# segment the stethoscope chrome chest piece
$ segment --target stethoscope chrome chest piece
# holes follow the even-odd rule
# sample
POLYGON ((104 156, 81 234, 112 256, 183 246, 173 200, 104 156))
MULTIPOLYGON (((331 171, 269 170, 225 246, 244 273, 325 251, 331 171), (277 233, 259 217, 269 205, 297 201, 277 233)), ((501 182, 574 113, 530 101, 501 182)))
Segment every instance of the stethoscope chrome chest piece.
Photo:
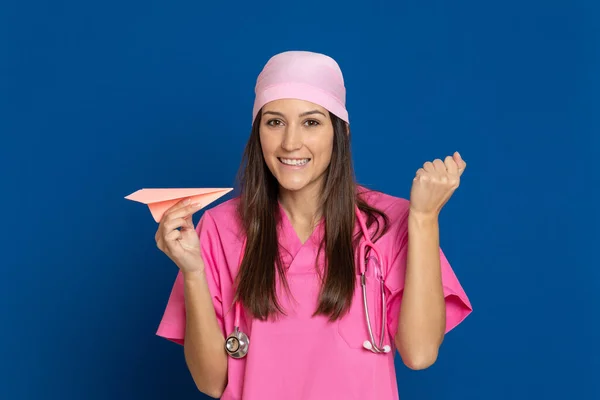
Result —
MULTIPOLYGON (((382 260, 379 250, 369 238, 366 224, 357 207, 356 214, 365 240, 361 245, 359 252, 359 260, 365 317, 370 339, 363 341, 363 347, 368 350, 377 354, 388 353, 392 350, 389 345, 384 345, 386 318, 386 302, 383 284, 383 276, 378 277, 381 284, 381 312, 382 316, 381 329, 381 334, 379 344, 375 339, 371 325, 370 320, 366 289, 366 250, 368 246, 375 253, 375 257, 380 261, 382 260)), ((234 306, 235 310, 234 331, 226 338, 225 347, 227 354, 233 358, 238 359, 245 357, 247 355, 249 347, 249 337, 239 329, 240 323, 240 305, 237 301, 234 306)), ((243 253, 242 251, 239 264, 241 264, 243 253)))
POLYGON ((240 331, 238 326, 236 326, 233 333, 228 336, 225 343, 225 348, 227 353, 232 357, 237 359, 245 357, 248 352, 249 344, 249 340, 248 336, 244 333, 240 331))

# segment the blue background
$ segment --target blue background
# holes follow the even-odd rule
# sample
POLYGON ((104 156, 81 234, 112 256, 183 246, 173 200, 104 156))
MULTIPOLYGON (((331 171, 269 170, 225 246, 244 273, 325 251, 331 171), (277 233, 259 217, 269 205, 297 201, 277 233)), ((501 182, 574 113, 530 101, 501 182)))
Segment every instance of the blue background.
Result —
POLYGON ((286 2, 110 1, 103 2, 49 1, 7 1, 0 5, 0 170, 2 186, 0 373, 0 399, 201 399, 187 371, 181 347, 154 336, 177 269, 154 245, 155 224, 145 206, 122 198, 141 187, 230 187, 234 179, 249 130, 255 78, 269 57, 283 50, 298 49, 325 52, 338 61, 346 77, 356 170, 360 183, 407 198, 413 175, 423 162, 460 151, 468 165, 460 187, 441 214, 441 243, 474 306, 474 313, 445 339, 437 364, 424 371, 410 371, 397 362, 401 399, 600 399, 600 358, 598 317, 600 274, 593 248, 598 241, 598 130, 600 52, 599 7, 597 1, 444 1, 286 2))

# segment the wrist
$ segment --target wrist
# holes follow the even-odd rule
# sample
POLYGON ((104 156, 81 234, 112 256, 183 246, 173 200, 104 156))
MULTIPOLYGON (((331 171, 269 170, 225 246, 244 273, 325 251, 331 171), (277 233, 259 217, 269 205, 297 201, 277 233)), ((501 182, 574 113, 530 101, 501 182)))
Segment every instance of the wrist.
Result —
POLYGON ((409 223, 415 223, 421 225, 437 225, 439 217, 439 213, 435 212, 427 212, 417 211, 410 208, 408 217, 409 219, 409 223))
POLYGON ((180 268, 181 271, 183 276, 184 280, 187 280, 192 279, 193 280, 204 277, 204 267, 203 265, 199 266, 199 267, 191 269, 186 269, 180 268))

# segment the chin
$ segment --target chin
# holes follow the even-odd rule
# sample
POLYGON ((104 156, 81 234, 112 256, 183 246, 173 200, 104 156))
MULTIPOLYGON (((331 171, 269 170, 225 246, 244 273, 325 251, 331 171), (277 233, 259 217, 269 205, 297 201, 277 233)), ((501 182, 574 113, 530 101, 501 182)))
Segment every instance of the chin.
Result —
POLYGON ((313 187, 321 180, 322 176, 320 177, 315 176, 314 171, 308 168, 301 171, 293 171, 277 168, 278 166, 271 171, 276 171, 274 175, 276 178, 281 189, 291 192, 297 192, 313 187))
POLYGON ((291 192, 299 191, 307 187, 309 183, 305 182, 293 182, 279 181, 279 184, 281 188, 287 191, 293 191, 291 192))

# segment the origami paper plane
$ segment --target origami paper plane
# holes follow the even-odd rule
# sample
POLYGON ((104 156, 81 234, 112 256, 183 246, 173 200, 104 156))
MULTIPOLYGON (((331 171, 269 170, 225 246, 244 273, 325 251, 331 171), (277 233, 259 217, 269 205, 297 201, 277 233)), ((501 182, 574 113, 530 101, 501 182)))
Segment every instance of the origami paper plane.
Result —
POLYGON ((181 188, 179 189, 141 189, 125 197, 125 199, 139 202, 148 205, 151 213, 155 221, 159 223, 166 210, 184 198, 190 198, 192 203, 201 203, 202 209, 224 195, 230 192, 234 188, 181 188))

